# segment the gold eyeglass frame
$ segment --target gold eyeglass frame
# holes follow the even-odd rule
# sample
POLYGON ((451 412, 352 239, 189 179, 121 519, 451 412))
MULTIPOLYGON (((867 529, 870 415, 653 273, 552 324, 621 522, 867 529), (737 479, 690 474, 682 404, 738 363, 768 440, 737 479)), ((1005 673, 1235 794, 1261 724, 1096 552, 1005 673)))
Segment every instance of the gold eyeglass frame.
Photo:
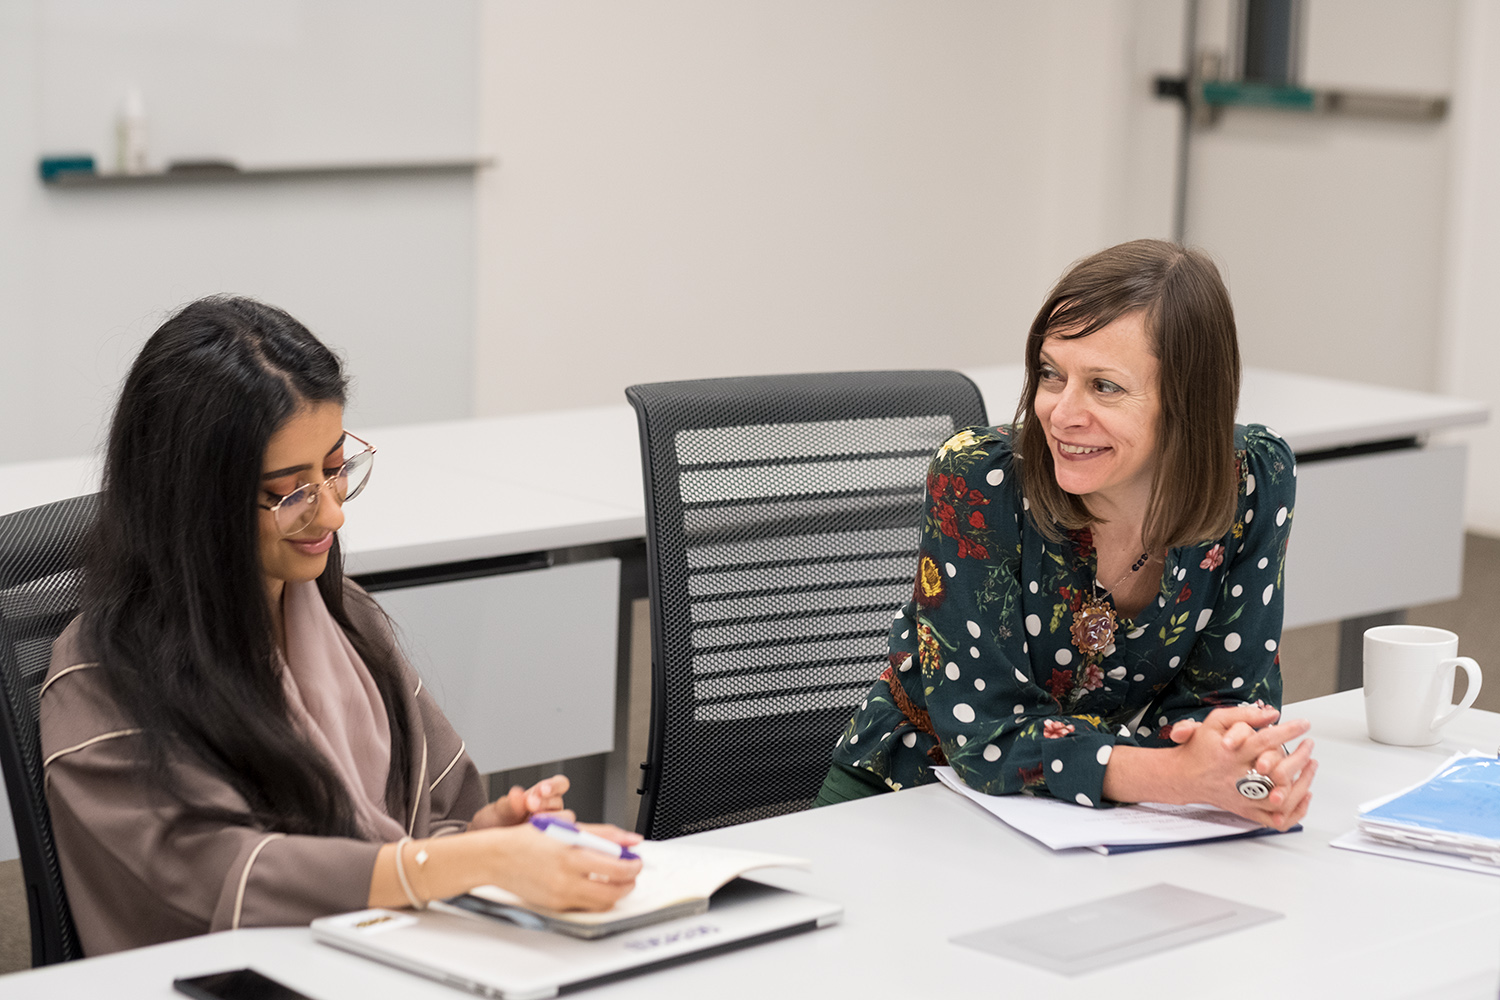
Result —
MULTIPOLYGON (((323 491, 340 478, 351 463, 367 454, 372 458, 370 471, 354 490, 337 502, 342 506, 359 495, 367 486, 373 473, 373 458, 378 449, 374 446, 346 429, 342 432, 345 438, 352 439, 364 446, 362 450, 344 461, 335 474, 319 482, 303 484, 284 496, 274 505, 258 504, 262 509, 271 512, 274 519, 283 506, 290 502, 294 504, 304 502, 310 504, 310 512, 315 512, 317 503, 323 491)), ((289 531, 282 530, 281 537, 289 537, 306 527, 305 523, 289 531)))

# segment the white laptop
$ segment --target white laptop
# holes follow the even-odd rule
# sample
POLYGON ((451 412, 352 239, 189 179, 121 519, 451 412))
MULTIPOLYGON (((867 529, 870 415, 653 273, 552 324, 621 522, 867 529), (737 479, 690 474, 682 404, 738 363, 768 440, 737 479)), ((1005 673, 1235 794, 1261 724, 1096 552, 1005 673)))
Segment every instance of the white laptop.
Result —
POLYGON ((310 924, 315 940, 498 1000, 547 998, 667 966, 835 924, 843 918, 841 905, 740 877, 714 893, 706 913, 670 920, 592 941, 513 926, 496 921, 430 911, 414 913, 375 909, 321 918, 310 924))

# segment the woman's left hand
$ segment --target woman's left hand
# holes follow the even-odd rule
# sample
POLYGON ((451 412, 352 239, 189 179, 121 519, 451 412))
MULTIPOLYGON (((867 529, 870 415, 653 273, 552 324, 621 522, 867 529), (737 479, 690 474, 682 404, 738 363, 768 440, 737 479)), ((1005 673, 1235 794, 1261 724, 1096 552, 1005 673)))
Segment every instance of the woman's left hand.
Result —
POLYGON ((570 785, 569 779, 561 774, 542 780, 527 790, 518 785, 511 788, 507 794, 479 810, 470 823, 470 829, 503 826, 512 826, 526 821, 533 815, 543 813, 557 815, 570 821, 575 818, 572 811, 564 808, 563 797, 570 785))
POLYGON ((1259 703, 1237 707, 1215 709, 1202 724, 1192 720, 1178 721, 1168 736, 1183 749, 1194 753, 1196 761, 1188 770, 1199 779, 1199 787, 1185 801, 1203 801, 1284 832, 1304 818, 1312 799, 1310 788, 1319 764, 1311 756, 1315 742, 1303 738, 1294 751, 1281 743, 1302 737, 1309 727, 1305 721, 1277 722, 1280 713, 1259 703), (1263 800, 1249 800, 1234 791, 1233 780, 1251 767, 1274 782, 1272 791, 1263 800), (1223 773, 1222 764, 1227 760, 1233 765, 1228 773, 1223 773), (1252 755, 1248 761, 1239 762, 1247 751, 1252 755))

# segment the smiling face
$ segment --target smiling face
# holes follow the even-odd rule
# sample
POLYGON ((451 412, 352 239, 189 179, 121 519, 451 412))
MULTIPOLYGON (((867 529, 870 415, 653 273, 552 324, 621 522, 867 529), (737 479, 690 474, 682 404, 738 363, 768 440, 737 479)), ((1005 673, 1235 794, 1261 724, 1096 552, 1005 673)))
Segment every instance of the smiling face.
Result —
MULTIPOLYGON (((345 460, 342 406, 330 401, 303 406, 272 434, 264 454, 258 503, 263 507, 273 506, 286 494, 304 484, 320 482, 336 473, 345 460)), ((279 596, 281 584, 314 580, 324 571, 334 536, 343 523, 342 508, 328 489, 320 490, 313 520, 291 537, 282 537, 271 510, 260 510, 259 545, 261 565, 269 590, 279 596)))
POLYGON ((1158 422, 1161 408, 1158 386, 1159 363, 1153 352, 1142 311, 1124 314, 1087 337, 1070 340, 1054 334, 1047 336, 1041 348, 1034 412, 1051 452, 1057 483, 1065 492, 1089 498, 1091 510, 1098 514, 1100 505, 1145 507, 1156 463, 1158 422))

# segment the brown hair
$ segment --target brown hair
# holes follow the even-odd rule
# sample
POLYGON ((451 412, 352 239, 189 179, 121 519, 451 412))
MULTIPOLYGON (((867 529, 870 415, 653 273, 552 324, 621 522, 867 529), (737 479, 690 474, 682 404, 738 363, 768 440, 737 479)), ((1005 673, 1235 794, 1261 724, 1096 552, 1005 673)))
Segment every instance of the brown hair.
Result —
POLYGON ((1205 541, 1228 532, 1236 513, 1238 482, 1234 449, 1234 419, 1240 387, 1240 361, 1233 310, 1218 269, 1205 253, 1164 241, 1143 239, 1117 245, 1075 262, 1052 289, 1032 323, 1026 347, 1024 388, 1017 410, 1022 483, 1035 526, 1047 539, 1058 540, 1062 531, 1082 528, 1096 521, 1081 498, 1059 487, 1043 429, 1034 418, 1042 345, 1050 334, 1070 340, 1088 336, 1125 314, 1141 311, 1159 369, 1160 408, 1156 465, 1142 535, 1148 551, 1205 541))

